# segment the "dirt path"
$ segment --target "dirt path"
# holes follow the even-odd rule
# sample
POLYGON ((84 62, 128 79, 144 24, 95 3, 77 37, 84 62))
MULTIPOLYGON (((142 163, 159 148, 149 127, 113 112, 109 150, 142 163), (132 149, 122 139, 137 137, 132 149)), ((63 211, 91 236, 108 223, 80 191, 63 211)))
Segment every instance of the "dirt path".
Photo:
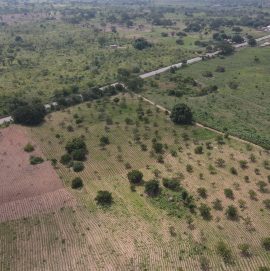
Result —
MULTIPOLYGON (((170 111, 164 107, 155 103, 152 101, 146 98, 141 95, 134 93, 134 95, 142 99, 146 102, 156 107, 165 112, 171 113, 171 111, 170 111)), ((264 148, 258 145, 240 138, 235 136, 230 135, 230 139, 231 138, 242 143, 248 144, 257 148, 262 149, 260 150, 265 150, 264 148)), ((207 130, 211 131, 224 136, 226 134, 222 132, 213 128, 211 128, 202 124, 196 122, 195 125, 198 127, 203 128, 207 130)))

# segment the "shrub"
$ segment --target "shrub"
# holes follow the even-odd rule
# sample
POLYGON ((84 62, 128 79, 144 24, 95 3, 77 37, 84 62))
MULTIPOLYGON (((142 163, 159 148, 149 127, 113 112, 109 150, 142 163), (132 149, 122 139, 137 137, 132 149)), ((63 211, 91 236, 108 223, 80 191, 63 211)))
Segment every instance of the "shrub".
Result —
POLYGON ((141 184, 143 180, 143 173, 138 170, 134 170, 130 171, 127 175, 128 179, 130 182, 130 183, 135 184, 141 184))
POLYGON ((133 44, 133 47, 138 50, 142 50, 147 48, 152 47, 152 44, 148 42, 145 38, 139 38, 135 40, 133 44))
POLYGON ((227 218, 230 220, 238 220, 239 217, 238 212, 236 207, 232 205, 228 206, 225 213, 227 218))
POLYGON ((219 66, 216 68, 216 72, 222 73, 225 72, 225 68, 221 66, 219 66))
POLYGON ((248 162, 244 160, 240 160, 239 163, 241 168, 244 169, 248 168, 248 162))
POLYGON ((208 71, 204 71, 202 74, 203 76, 208 78, 213 77, 213 76, 212 72, 208 71))
POLYGON ((244 243, 239 245, 238 246, 238 247, 240 251, 242 256, 247 257, 251 257, 251 253, 252 254, 250 250, 250 246, 248 244, 244 243))
POLYGON ((267 209, 270 209, 270 199, 267 199, 263 201, 263 203, 267 209))
POLYGON ((201 256, 199 262, 200 260, 200 267, 202 271, 209 271, 210 269, 210 263, 209 259, 204 256, 201 256))
POLYGON ((60 159, 60 162, 64 165, 69 165, 71 163, 72 159, 71 155, 67 153, 63 155, 62 155, 60 159))
POLYGON ((266 193, 268 191, 267 187, 267 183, 263 181, 259 181, 258 183, 257 181, 257 185, 258 187, 260 192, 262 193, 266 193))
POLYGON ((204 188, 201 187, 197 189, 197 191, 200 197, 204 199, 208 198, 207 197, 207 190, 204 188))
POLYGON ((72 152, 71 154, 73 159, 77 161, 84 161, 86 158, 87 151, 84 149, 77 149, 73 151, 72 152))
POLYGON ((236 175, 238 175, 237 170, 233 167, 231 167, 230 170, 231 174, 236 175))
POLYGON ((219 241, 216 247, 217 251, 217 254, 221 256, 223 260, 226 264, 232 264, 234 262, 231 249, 229 248, 227 244, 222 241, 219 241))
POLYGON ((78 161, 74 161, 73 163, 73 167, 72 165, 74 172, 79 172, 84 170, 84 164, 82 162, 78 161))
POLYGON ((30 164, 33 165, 39 164, 44 162, 44 159, 40 157, 35 156, 31 156, 30 159, 30 164))
POLYGON ((224 193, 226 197, 230 199, 234 199, 234 195, 232 189, 228 188, 226 188, 225 190, 224 188, 224 193))
POLYGON ((179 191, 180 189, 180 184, 178 180, 174 179, 171 179, 165 178, 164 177, 163 182, 164 187, 165 187, 171 190, 175 191, 179 191))
POLYGON ((255 200, 257 200, 257 193, 253 190, 249 190, 249 193, 250 199, 255 200))
POLYGON ((26 145, 25 144, 24 151, 27 152, 33 152, 35 148, 34 147, 34 146, 29 143, 26 145))
POLYGON ((261 243, 263 248, 268 251, 270 251, 270 237, 266 237, 268 238, 264 238, 261 243))
POLYGON ((12 116, 15 123, 20 124, 27 125, 31 126, 38 125, 43 121, 46 114, 46 111, 43 105, 38 103, 39 104, 36 104, 20 106, 12 112, 12 116))
POLYGON ((108 206, 112 204, 113 200, 112 195, 110 192, 106 191, 98 191, 97 196, 95 198, 95 202, 96 200, 97 204, 104 206, 108 206))
POLYGON ((109 138, 106 136, 102 136, 100 139, 100 145, 103 146, 111 144, 110 143, 109 138))
POLYGON ((224 168, 226 163, 224 162, 226 161, 221 158, 219 158, 215 161, 215 165, 220 168, 224 168))
POLYGON ((199 208, 200 213, 203 218, 203 219, 207 220, 211 220, 212 216, 211 213, 211 208, 205 204, 201 204, 199 208))
POLYGON ((262 267, 259 267, 258 271, 270 271, 270 268, 269 268, 265 266, 260 266, 262 267))
POLYGON ((157 196, 160 192, 159 182, 156 180, 152 180, 145 183, 145 193, 150 196, 152 197, 157 196))
POLYGON ((163 144, 158 142, 153 142, 153 145, 152 146, 155 152, 160 154, 163 153, 163 144))
POLYGON ((212 202, 213 206, 213 207, 215 210, 222 211, 223 209, 222 203, 220 199, 216 199, 212 202))
POLYGON ((186 167, 187 172, 192 173, 193 172, 193 168, 189 163, 186 167))
POLYGON ((73 179, 71 185, 72 189, 78 189, 83 187, 83 182, 81 178, 79 177, 77 177, 73 179))
POLYGON ((170 118, 176 124, 191 124, 192 122, 192 114, 191 110, 187 105, 183 104, 178 104, 173 107, 170 118))
POLYGON ((65 147, 66 150, 70 155, 73 151, 81 149, 87 151, 86 145, 84 141, 81 137, 77 137, 79 138, 75 138, 67 142, 66 146, 65 147))
POLYGON ((203 147, 201 146, 197 146, 194 150, 195 154, 202 154, 203 152, 203 147))

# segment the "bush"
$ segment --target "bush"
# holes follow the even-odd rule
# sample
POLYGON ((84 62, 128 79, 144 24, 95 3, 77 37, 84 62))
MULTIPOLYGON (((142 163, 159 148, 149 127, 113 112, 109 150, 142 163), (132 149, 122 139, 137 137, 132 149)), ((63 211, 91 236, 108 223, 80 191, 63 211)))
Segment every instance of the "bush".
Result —
POLYGON ((239 217, 238 212, 236 207, 232 205, 228 206, 225 213, 227 218, 230 220, 238 220, 239 217))
POLYGON ((44 159, 40 157, 35 156, 31 156, 30 159, 30 164, 33 165, 39 164, 44 162, 44 159))
POLYGON ((133 170, 131 171, 127 174, 128 180, 131 182, 129 183, 136 184, 141 184, 143 180, 143 173, 137 170, 133 170))
POLYGON ((186 167, 187 172, 192 173, 193 172, 193 168, 192 165, 188 164, 186 167))
POLYGON ((73 164, 73 168, 74 172, 79 172, 84 170, 84 164, 82 162, 78 161, 74 161, 73 164))
POLYGON ((216 72, 222 73, 225 72, 225 68, 221 66, 219 66, 216 68, 216 72))
POLYGON ((197 146, 194 150, 195 154, 203 154, 203 147, 201 146, 197 146))
POLYGON ((173 107, 170 118, 176 124, 191 124, 192 122, 192 114, 191 110, 187 105, 183 104, 178 104, 173 107))
POLYGON ((267 183, 263 181, 260 181, 256 183, 258 187, 260 192, 262 193, 266 193, 268 191, 267 187, 267 183))
POLYGON ((160 192, 159 182, 156 180, 152 180, 145 183, 145 193, 150 196, 152 197, 157 196, 160 192))
POLYGON ((110 192, 106 191, 98 191, 97 195, 95 199, 96 203, 103 206, 107 206, 111 205, 113 201, 112 194, 110 192))
POLYGON ((100 139, 100 145, 103 146, 111 144, 110 143, 109 138, 106 136, 102 136, 100 139))
POLYGON ((87 151, 84 149, 77 149, 73 151, 72 151, 71 155, 72 155, 73 160, 80 161, 84 161, 86 158, 87 151))
POLYGON ((270 268, 269 268, 265 266, 260 266, 262 267, 259 267, 258 271, 270 271, 270 268))
POLYGON ((267 209, 270 209, 270 199, 267 199, 263 201, 263 203, 267 209))
POLYGON ((240 251, 242 256, 247 257, 251 257, 251 253, 252 254, 250 250, 250 246, 248 244, 244 243, 245 244, 240 244, 238 247, 240 251))
POLYGON ((155 152, 159 154, 162 154, 163 152, 163 144, 158 142, 153 142, 153 145, 152 146, 155 152))
POLYGON ((208 71, 204 71, 202 74, 203 76, 208 78, 213 77, 213 76, 212 72, 208 71))
POLYGON ((237 170, 233 167, 231 167, 230 170, 231 174, 235 175, 239 175, 238 174, 237 170))
POLYGON ((27 125, 31 126, 38 125, 43 121, 46 114, 46 111, 43 105, 38 103, 39 104, 36 104, 20 106, 12 112, 12 116, 15 123, 20 124, 27 125))
POLYGON ((135 40, 133 44, 133 47, 138 50, 143 50, 147 48, 152 47, 152 44, 148 42, 145 38, 139 38, 135 40))
POLYGON ((211 208, 205 204, 201 204, 199 208, 200 213, 203 218, 203 219, 207 220, 211 220, 212 218, 211 212, 211 208))
POLYGON ((222 241, 219 241, 216 248, 217 250, 217 254, 221 256, 223 260, 226 264, 232 264, 234 262, 231 249, 229 248, 227 244, 222 241))
POLYGON ((71 155, 67 153, 63 155, 62 155, 60 159, 60 162, 64 165, 69 165, 71 163, 72 159, 71 155))
POLYGON ((86 145, 84 141, 81 137, 77 137, 79 138, 75 138, 67 142, 66 146, 65 147, 65 148, 70 155, 74 150, 78 150, 80 149, 87 150, 86 145))
POLYGON ((227 188, 225 190, 224 188, 224 193, 226 197, 230 199, 234 199, 234 194, 232 190, 233 189, 227 188))
POLYGON ((163 182, 164 187, 165 187, 171 190, 175 191, 179 191, 180 189, 180 184, 178 180, 174 179, 171 179, 165 178, 164 177, 163 182))
POLYGON ((266 237, 268 238, 264 238, 261 243, 263 248, 268 251, 270 251, 270 237, 266 237))
POLYGON ((216 199, 212 202, 213 206, 213 207, 215 210, 222 211, 223 209, 222 203, 220 199, 216 199))
POLYGON ((249 193, 250 199, 255 200, 257 200, 257 193, 253 190, 249 190, 249 193))
POLYGON ((73 179, 71 185, 72 189, 78 189, 83 187, 83 182, 81 178, 79 177, 77 177, 73 179))
POLYGON ((34 146, 29 143, 26 145, 25 144, 24 151, 27 152, 33 152, 35 148, 34 147, 34 146))
POLYGON ((197 189, 197 191, 200 197, 204 199, 208 198, 207 197, 207 190, 205 188, 201 187, 197 189))

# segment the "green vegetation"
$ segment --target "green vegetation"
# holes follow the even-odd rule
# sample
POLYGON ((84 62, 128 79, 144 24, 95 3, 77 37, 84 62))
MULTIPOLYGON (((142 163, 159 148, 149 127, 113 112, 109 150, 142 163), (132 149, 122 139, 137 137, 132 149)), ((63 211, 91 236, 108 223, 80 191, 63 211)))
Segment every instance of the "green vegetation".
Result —
POLYGON ((112 194, 110 192, 106 191, 98 191, 97 195, 95 199, 97 203, 98 204, 104 206, 109 206, 111 205, 113 201, 112 194))
POLYGON ((31 165, 35 165, 40 164, 44 162, 44 159, 42 157, 34 156, 30 156, 30 163, 31 165))
POLYGON ((79 189, 83 187, 83 180, 79 177, 77 177, 73 179, 71 185, 72 189, 79 189))
POLYGON ((242 138, 260 145, 269 149, 270 147, 269 135, 268 106, 270 99, 268 88, 269 84, 268 76, 269 72, 269 66, 267 60, 270 48, 248 48, 240 51, 231 56, 224 58, 220 57, 192 65, 183 69, 179 69, 174 73, 166 73, 155 79, 149 79, 147 86, 145 86, 144 96, 169 109, 173 108, 175 104, 184 102, 192 109, 194 120, 208 126, 242 138), (184 83, 187 77, 197 81, 195 85, 184 83), (206 78, 201 74, 207 71, 213 74, 213 78, 206 78), (181 95, 177 97, 169 95, 173 92, 181 91, 181 95), (254 61, 255 55, 258 61, 254 61), (156 87, 152 87, 153 83, 156 87))
POLYGON ((24 151, 27 152, 33 152, 35 149, 33 145, 29 143, 26 145, 25 144, 24 151))
POLYGON ((13 119, 15 123, 20 124, 32 126, 35 125, 39 125, 44 119, 46 112, 44 106, 41 104, 33 104, 31 105, 26 105, 20 106, 13 111, 12 114, 13 119))

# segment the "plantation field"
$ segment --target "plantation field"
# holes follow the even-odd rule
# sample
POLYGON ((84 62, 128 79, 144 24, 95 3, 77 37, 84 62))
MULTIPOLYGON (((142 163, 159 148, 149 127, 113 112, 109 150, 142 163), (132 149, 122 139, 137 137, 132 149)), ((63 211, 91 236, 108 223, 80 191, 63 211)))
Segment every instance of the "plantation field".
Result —
POLYGON ((216 59, 202 62, 179 70, 174 74, 168 73, 154 79, 149 79, 143 95, 153 101, 170 109, 178 102, 183 102, 188 104, 193 110, 196 121, 205 125, 237 136, 260 145, 266 148, 270 149, 270 115, 269 106, 270 98, 269 59, 270 48, 246 48, 229 57, 216 59), (196 80, 196 86, 187 82, 183 84, 183 80, 188 77, 196 80), (177 97, 173 94, 169 95, 170 90, 177 90, 180 97, 177 97), (217 72, 217 67, 223 67, 226 72, 217 72), (211 90, 211 86, 219 89, 211 90), (208 72, 211 75, 204 75, 208 72))
POLYGON ((83 104, 48 115, 45 123, 38 127, 27 129, 28 135, 41 150, 48 160, 57 159, 56 170, 66 188, 71 191, 71 180, 78 175, 83 179, 84 187, 79 190, 72 190, 72 194, 77 200, 77 205, 56 210, 52 213, 36 215, 30 218, 0 223, 1 253, 1 270, 195 270, 200 270, 202 263, 206 263, 213 270, 259 270, 259 267, 270 265, 270 255, 261 245, 262 239, 270 236, 269 224, 270 214, 263 201, 269 198, 269 153, 253 147, 228 139, 217 138, 215 133, 193 126, 175 126, 162 111, 127 94, 120 94, 117 100, 113 98, 83 104), (85 167, 83 171, 76 173, 59 162, 68 141, 79 136, 84 139, 88 150, 87 160, 83 162, 85 167), (126 174, 133 169, 138 169, 143 173, 145 183, 154 178, 160 181, 161 191, 157 198, 145 195, 143 186, 135 186, 135 192, 131 190, 126 174), (197 207, 193 213, 184 203, 178 191, 172 191, 164 186, 161 178, 173 178, 192 196, 197 207), (99 207, 94 200, 99 190, 108 190, 113 195, 113 204, 106 208, 99 207), (230 261, 225 263, 227 257, 220 256, 216 245, 222 240, 229 247, 230 261), (235 205, 239 215, 235 221, 228 219, 224 213, 229 205, 235 205), (211 218, 207 221, 201 217, 199 208, 203 202, 211 208, 211 218), (163 144, 163 154, 157 154, 153 149, 152 138, 163 144), (251 253, 248 257, 241 254, 238 246, 245 243, 249 244, 251 253), (217 198, 221 200, 222 210, 214 210, 212 202, 217 198), (231 188, 234 194, 233 198, 225 197, 224 188, 231 188), (100 146, 101 136, 108 136, 109 144, 100 146), (207 196, 203 198, 198 194, 198 188, 206 188, 207 196), (199 146, 203 146, 203 154, 195 154, 194 149, 199 146), (250 190, 254 191, 257 199, 250 199, 250 190), (231 167, 235 167, 236 175, 231 173, 231 167))

